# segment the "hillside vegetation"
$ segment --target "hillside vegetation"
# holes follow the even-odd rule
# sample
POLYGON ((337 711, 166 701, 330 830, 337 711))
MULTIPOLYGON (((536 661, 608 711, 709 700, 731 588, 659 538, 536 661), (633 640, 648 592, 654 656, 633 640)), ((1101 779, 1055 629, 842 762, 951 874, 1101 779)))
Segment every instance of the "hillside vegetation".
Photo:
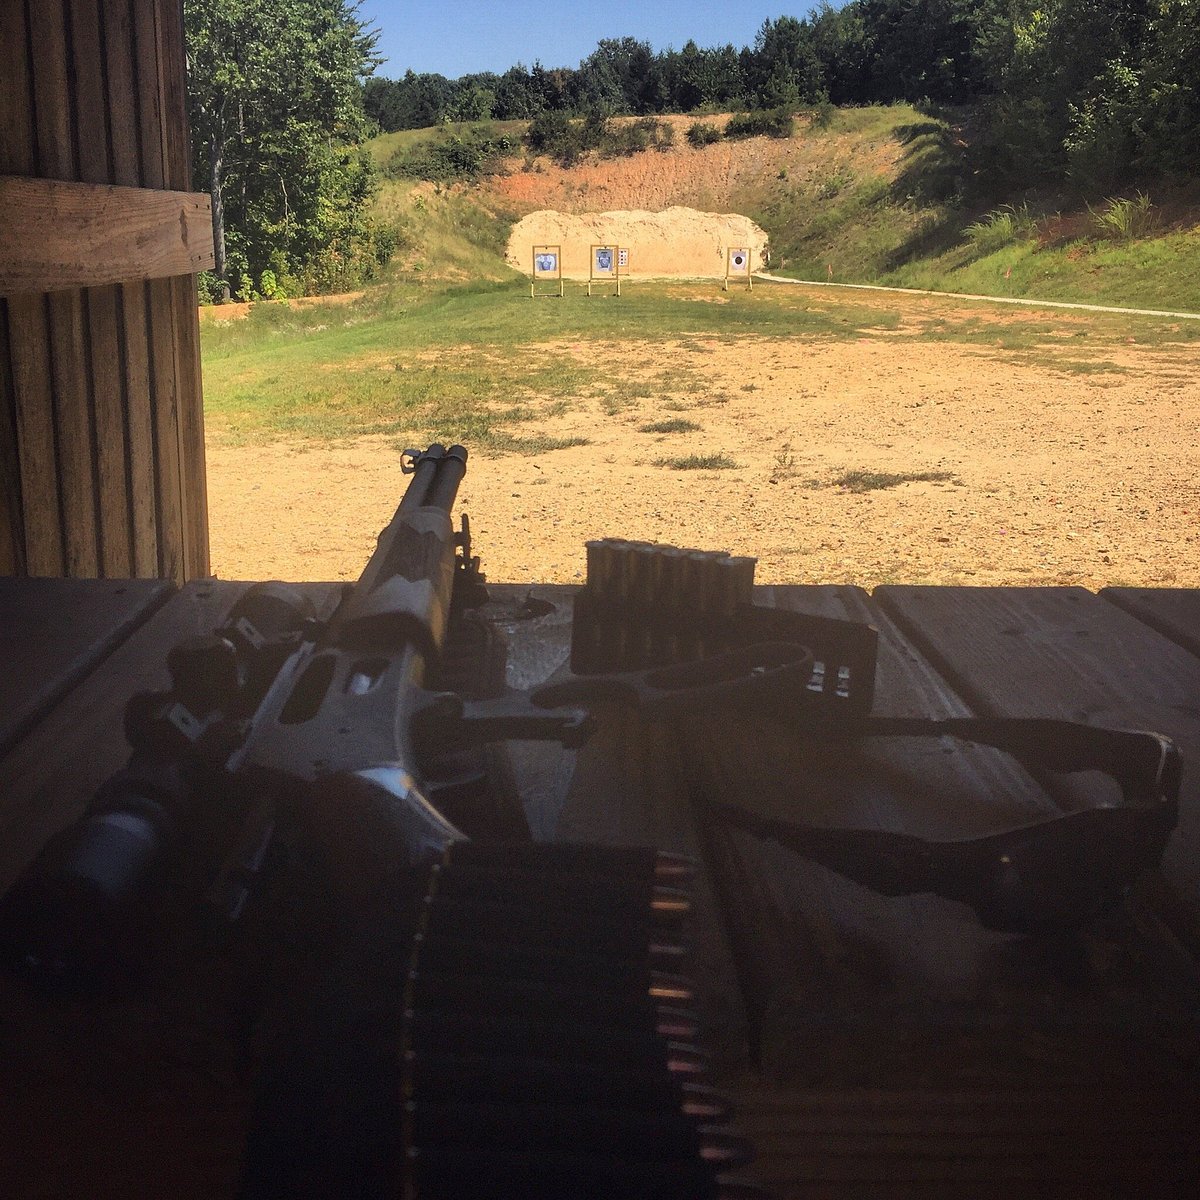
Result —
MULTIPOLYGON (((1200 311, 1200 190, 1152 183, 1087 203, 1055 191, 985 194, 975 174, 971 123, 964 112, 926 112, 909 104, 801 112, 787 137, 729 138, 727 116, 660 118, 652 150, 617 152, 601 148, 564 157, 528 147, 522 123, 466 123, 383 135, 369 145, 383 176, 376 214, 398 231, 401 273, 495 280, 512 276, 501 260, 508 229, 513 219, 542 207, 571 213, 682 206, 748 215, 770 233, 773 272, 796 278, 847 283, 873 283, 995 295, 1200 311)), ((634 126, 635 120, 609 120, 611 127, 634 126)))

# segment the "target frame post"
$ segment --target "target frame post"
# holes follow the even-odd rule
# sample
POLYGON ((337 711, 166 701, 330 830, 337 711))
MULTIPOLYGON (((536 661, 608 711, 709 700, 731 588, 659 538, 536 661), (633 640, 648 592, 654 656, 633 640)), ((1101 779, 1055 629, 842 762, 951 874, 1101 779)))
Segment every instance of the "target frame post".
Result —
POLYGON ((563 298, 565 294, 562 266, 561 245, 544 244, 540 245, 534 244, 531 249, 531 298, 554 297, 563 298), (557 290, 552 292, 537 290, 537 283, 547 280, 557 282, 557 290))
POLYGON ((751 266, 751 251, 749 247, 727 247, 723 288, 724 292, 730 290, 730 278, 745 279, 748 290, 753 291, 753 284, 751 266), (739 257, 741 261, 739 265, 736 261, 739 257))
POLYGON ((589 251, 589 277, 587 285, 587 296, 593 295, 593 284, 615 282, 615 296, 621 297, 621 274, 620 270, 621 248, 614 243, 591 244, 589 251), (602 253, 607 255, 607 266, 600 267, 602 253))

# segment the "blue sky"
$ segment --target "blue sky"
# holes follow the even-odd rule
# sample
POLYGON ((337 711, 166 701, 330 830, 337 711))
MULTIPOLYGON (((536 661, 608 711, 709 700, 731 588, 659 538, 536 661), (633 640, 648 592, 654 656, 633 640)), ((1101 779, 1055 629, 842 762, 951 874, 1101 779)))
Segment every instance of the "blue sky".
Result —
POLYGON ((751 44, 764 19, 785 15, 806 16, 816 0, 682 0, 590 0, 441 0, 362 0, 359 16, 380 30, 379 49, 388 60, 377 72, 387 78, 399 78, 409 68, 419 73, 437 72, 451 78, 473 72, 490 70, 499 73, 520 61, 529 67, 537 59, 546 67, 577 66, 601 38, 633 37, 650 43, 654 49, 681 48, 690 37, 703 47, 730 44, 740 47, 751 44))

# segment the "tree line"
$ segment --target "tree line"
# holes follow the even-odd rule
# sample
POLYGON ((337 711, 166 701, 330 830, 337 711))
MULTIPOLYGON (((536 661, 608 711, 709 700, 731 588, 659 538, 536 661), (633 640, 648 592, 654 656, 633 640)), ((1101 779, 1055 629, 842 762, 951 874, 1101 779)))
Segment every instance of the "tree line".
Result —
MULTIPOLYGON (((540 122, 542 131, 569 119, 616 144, 616 132, 602 128, 607 115, 732 110, 785 115, 802 108, 903 101, 966 106, 976 183, 995 192, 1067 183, 1085 194, 1105 191, 1143 177, 1193 178, 1200 167, 1200 0, 850 0, 838 9, 827 4, 806 19, 784 16, 764 22, 752 45, 658 51, 633 38, 606 39, 576 68, 515 67, 453 79, 409 71, 399 80, 375 78, 377 33, 360 18, 359 0, 184 0, 195 186, 212 194, 217 270, 200 278, 205 298, 321 292, 354 286, 378 273, 395 247, 396 233, 369 219, 376 169, 362 143, 374 132, 468 120, 510 119, 540 122)), ((647 124, 637 136, 660 138, 647 124)))
POLYGON ((752 46, 700 48, 694 41, 660 52, 633 38, 604 39, 576 68, 515 65, 503 73, 473 73, 456 79, 408 70, 401 79, 369 78, 362 89, 365 113, 384 131, 476 120, 530 120, 547 113, 651 115, 707 111, 908 102, 972 107, 974 114, 974 146, 980 168, 998 188, 1067 182, 1086 192, 1110 188, 1135 175, 1188 176, 1200 166, 1200 4, 1195 0, 850 0, 839 8, 826 3, 809 18, 785 16, 763 22, 752 46))
POLYGON ((201 300, 270 297, 342 290, 368 280, 386 263, 395 242, 390 230, 373 225, 368 213, 375 186, 374 165, 363 144, 373 129, 364 112, 362 83, 378 63, 375 33, 358 17, 358 0, 184 0, 194 184, 212 197, 216 268, 200 277, 201 300))

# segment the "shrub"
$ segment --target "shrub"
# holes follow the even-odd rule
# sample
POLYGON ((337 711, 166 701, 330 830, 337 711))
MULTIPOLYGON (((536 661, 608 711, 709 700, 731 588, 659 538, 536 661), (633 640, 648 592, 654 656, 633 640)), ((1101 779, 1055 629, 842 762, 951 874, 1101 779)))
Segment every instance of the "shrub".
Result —
POLYGON ((568 167, 574 164, 588 147, 585 143, 586 138, 595 136, 596 118, 590 118, 582 123, 573 122, 563 111, 553 110, 538 115, 530 123, 524 139, 526 146, 536 154, 548 155, 561 166, 568 167))
POLYGON ((1158 228, 1159 216, 1147 193, 1139 192, 1131 199, 1113 197, 1107 200, 1103 208, 1096 210, 1088 206, 1093 230, 1098 237, 1114 240, 1130 240, 1146 236, 1158 228))
POLYGON ((693 147, 698 148, 718 142, 722 136, 720 129, 712 123, 698 121, 690 125, 686 133, 687 140, 693 147))
POLYGON ((816 188, 816 195, 818 200, 826 200, 835 198, 854 182, 854 175, 846 167, 839 167, 832 173, 824 178, 816 188))
POLYGON ((1036 219, 1025 201, 1019 206, 1007 204, 990 212, 978 221, 966 227, 964 233, 975 249, 981 255, 990 253, 1019 239, 1031 236, 1036 230, 1036 219))
POLYGON ((768 136, 776 138, 790 138, 794 130, 794 118, 789 108, 777 108, 769 110, 758 110, 732 116, 725 127, 725 137, 731 139, 741 139, 757 136, 768 136))
POLYGON ((221 278, 213 272, 205 271, 197 275, 198 300, 201 305, 217 304, 223 302, 225 293, 225 285, 221 278))
POLYGON ((644 117, 633 122, 608 129, 599 149, 605 157, 628 156, 651 149, 666 150, 673 144, 674 130, 670 125, 654 117, 644 117))
POLYGON ((829 128, 837 109, 827 98, 818 102, 812 113, 812 129, 823 130, 829 128))
POLYGON ((446 139, 425 141, 411 148, 397 152, 384 167, 384 174, 391 178, 406 177, 445 183, 456 179, 475 180, 481 175, 497 173, 501 160, 516 150, 515 139, 487 131, 472 130, 463 135, 453 134, 446 139))

